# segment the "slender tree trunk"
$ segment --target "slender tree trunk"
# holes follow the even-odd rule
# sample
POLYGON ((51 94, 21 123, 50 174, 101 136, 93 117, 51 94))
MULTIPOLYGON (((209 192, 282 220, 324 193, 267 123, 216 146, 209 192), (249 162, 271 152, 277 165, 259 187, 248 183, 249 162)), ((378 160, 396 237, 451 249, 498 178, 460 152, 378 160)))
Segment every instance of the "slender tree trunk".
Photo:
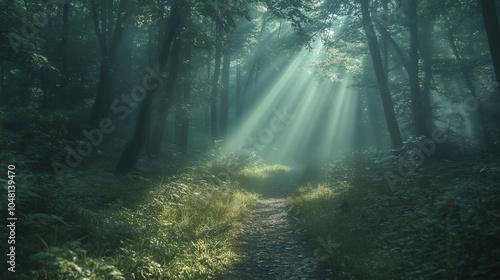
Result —
POLYGON ((101 28, 99 25, 98 15, 95 0, 91 0, 93 19, 95 32, 100 44, 101 54, 101 67, 99 85, 95 100, 89 120, 89 125, 93 127, 98 127, 100 120, 105 117, 111 103, 110 92, 110 77, 116 57, 116 52, 123 36, 123 24, 125 20, 125 12, 127 0, 120 0, 119 5, 119 10, 117 16, 114 32, 109 48, 107 47, 106 32, 105 27, 108 25, 107 22, 112 19, 106 19, 105 12, 104 10, 101 14, 101 28))
POLYGON ((69 79, 68 74, 68 49, 69 27, 68 19, 69 15, 69 2, 66 2, 63 6, 63 21, 62 44, 62 59, 61 68, 60 85, 59 104, 64 106, 65 105, 69 105, 70 101, 66 95, 68 80, 69 79))
POLYGON ((382 100, 387 126, 390 134, 393 147, 397 147, 401 146, 402 142, 401 136, 394 109, 389 87, 387 75, 385 73, 378 43, 369 10, 369 4, 368 0, 360 0, 361 4, 363 26, 365 27, 365 31, 371 56, 374 69, 382 100))
POLYGON ((497 83, 497 90, 500 94, 500 30, 495 2, 495 0, 480 0, 481 4, 484 22, 485 27, 488 39, 490 50, 492 60, 497 83))
MULTIPOLYGON (((433 116, 430 97, 431 93, 431 88, 433 76, 432 68, 433 62, 433 43, 432 39, 428 39, 426 40, 421 40, 421 50, 423 65, 424 77, 423 82, 422 93, 422 97, 423 105, 425 113, 428 117, 428 127, 432 129, 433 123, 433 116)), ((432 34, 434 29, 434 21, 426 21, 422 22, 421 29, 421 37, 432 38, 432 34)))
POLYGON ((239 123, 241 121, 243 98, 241 90, 241 65, 238 63, 236 71, 236 121, 239 123))
POLYGON ((181 119, 181 123, 179 140, 178 145, 179 149, 184 153, 187 152, 188 143, 190 115, 191 91, 191 70, 192 61, 191 63, 192 55, 192 42, 187 42, 185 49, 185 56, 186 62, 183 68, 185 77, 182 88, 183 101, 181 119))
POLYGON ((418 36, 417 7, 417 0, 409 0, 409 20, 410 42, 410 55, 408 72, 412 105, 412 110, 413 122, 415 126, 415 131, 418 136, 424 136, 431 137, 426 124, 426 116, 424 112, 420 88, 419 75, 418 77, 419 69, 419 56, 418 51, 419 47, 418 36))
POLYGON ((222 50, 222 45, 223 27, 222 23, 218 21, 217 24, 216 41, 217 41, 216 45, 215 60, 214 73, 212 81, 211 98, 211 131, 212 141, 216 141, 219 137, 217 127, 217 98, 219 87, 219 79, 221 62, 222 50))
POLYGON ((150 154, 155 155, 159 155, 165 133, 170 106, 173 99, 179 103, 178 93, 176 93, 177 88, 177 78, 179 73, 180 57, 182 44, 181 40, 178 38, 173 42, 169 68, 169 76, 167 77, 166 84, 165 94, 160 98, 156 123, 155 128, 152 134, 149 149, 150 154))
MULTIPOLYGON (((252 66, 248 74, 242 94, 243 98, 245 97, 248 90, 253 77, 255 82, 256 78, 257 67, 260 56, 260 52, 258 49, 255 55, 254 62, 253 60, 252 66)), ((267 19, 264 19, 259 33, 258 42, 257 44, 260 46, 261 41, 265 28, 267 24, 267 19)))
MULTIPOLYGON (((206 103, 203 107, 204 125, 204 131, 207 135, 208 134, 210 130, 210 117, 209 113, 210 109, 210 104, 206 103)), ((211 84, 208 82, 212 79, 211 78, 212 69, 211 71, 212 52, 212 48, 210 48, 208 52, 207 61, 207 84, 211 84)), ((211 85, 207 86, 207 96, 210 96, 211 92, 211 85)), ((213 30, 213 23, 212 21, 211 28, 211 35, 213 36, 214 31, 213 30)))
MULTIPOLYGON (((116 171, 123 172, 129 172, 135 169, 141 151, 144 145, 150 129, 152 103, 154 99, 154 96, 160 87, 158 84, 158 87, 147 91, 145 98, 142 102, 140 108, 134 132, 131 139, 124 149, 117 164, 116 171)), ((159 72, 164 72, 166 63, 170 55, 170 48, 178 29, 180 22, 180 16, 177 2, 174 2, 171 11, 171 13, 166 23, 165 32, 163 36, 163 40, 161 50, 159 54, 159 72)), ((149 81, 153 84, 154 79, 151 75, 149 81)))
POLYGON ((226 139, 228 126, 229 102, 229 86, 230 68, 230 64, 231 60, 229 52, 226 50, 223 56, 223 61, 222 72, 221 83, 222 87, 221 94, 221 110, 220 135, 222 139, 226 139))
POLYGON ((6 104, 7 100, 6 90, 5 85, 5 65, 4 61, 1 61, 0 64, 0 87, 1 85, 0 92, 0 104, 6 104))
MULTIPOLYGON (((388 41, 387 34, 383 32, 381 32, 382 41, 383 47, 383 65, 387 76, 389 73, 389 45, 388 41)), ((382 0, 382 5, 384 13, 381 17, 383 24, 387 25, 388 23, 388 17, 389 11, 388 0, 382 0)))

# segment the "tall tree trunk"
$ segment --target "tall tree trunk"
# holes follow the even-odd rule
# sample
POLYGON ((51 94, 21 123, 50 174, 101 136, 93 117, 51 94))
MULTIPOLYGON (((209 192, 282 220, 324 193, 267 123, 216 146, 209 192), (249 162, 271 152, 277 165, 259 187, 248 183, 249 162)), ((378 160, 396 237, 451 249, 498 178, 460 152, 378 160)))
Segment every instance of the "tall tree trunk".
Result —
POLYGON ((181 118, 180 125, 181 123, 178 145, 179 148, 183 153, 187 152, 188 143, 190 115, 191 91, 191 70, 192 61, 191 63, 192 55, 192 42, 188 41, 185 48, 185 59, 186 63, 184 65, 183 70, 185 78, 182 87, 182 109, 181 118))
MULTIPOLYGON (((423 81, 422 94, 422 100, 424 111, 427 117, 428 121, 428 128, 433 128, 433 114, 431 106, 431 90, 433 75, 432 67, 433 63, 433 43, 432 39, 428 39, 426 40, 421 40, 421 50, 423 65, 424 77, 423 81)), ((434 21, 427 20, 421 23, 421 37, 431 38, 434 29, 434 21)))
POLYGON ((217 98, 219 87, 219 79, 221 62, 222 50, 222 46, 223 26, 221 22, 217 21, 216 43, 215 60, 214 73, 212 81, 211 96, 211 131, 212 141, 218 140, 217 119, 217 98))
POLYGON ((360 0, 361 3, 363 27, 364 26, 370 52, 375 73, 382 100, 386 122, 390 134, 393 147, 399 147, 402 143, 401 135, 395 114, 389 87, 387 75, 385 73, 377 39, 374 34, 376 34, 374 29, 373 24, 369 10, 369 4, 368 0, 360 0))
POLYGON ((160 98, 156 123, 155 128, 151 136, 151 141, 149 145, 149 153, 153 155, 159 155, 165 133, 169 111, 171 103, 173 99, 179 103, 178 93, 176 93, 177 87, 176 86, 179 73, 180 57, 182 42, 179 38, 176 38, 173 43, 172 48, 172 53, 170 59, 169 72, 169 76, 167 77, 166 84, 165 94, 160 98))
POLYGON ((69 27, 68 19, 69 15, 69 2, 66 2, 63 6, 63 22, 62 43, 61 41, 62 49, 62 57, 61 70, 60 83, 59 104, 64 106, 65 105, 69 105, 70 101, 66 95, 68 81, 69 77, 68 76, 68 49, 69 27))
POLYGON ((403 51, 390 35, 387 29, 384 25, 377 21, 376 22, 384 39, 387 43, 391 45, 396 54, 408 75, 409 81, 411 101, 412 101, 411 110, 412 121, 415 127, 415 133, 418 135, 422 135, 429 136, 429 130, 427 126, 427 121, 430 116, 427 116, 423 105, 418 74, 419 73, 418 38, 417 11, 417 2, 414 0, 409 0, 409 14, 408 12, 410 31, 410 58, 407 60, 403 51))
POLYGON ((89 125, 93 127, 98 127, 99 122, 102 118, 106 117, 106 113, 111 103, 110 92, 110 77, 116 57, 116 52, 123 36, 123 24, 126 18, 125 12, 127 3, 127 0, 120 0, 119 5, 116 22, 112 39, 108 49, 106 32, 107 21, 112 19, 106 19, 105 10, 101 14, 101 27, 99 27, 97 8, 95 0, 91 0, 92 12, 95 32, 100 44, 101 54, 101 65, 99 85, 95 100, 89 120, 89 125))
POLYGON ((417 9, 417 0, 409 0, 409 22, 410 44, 410 53, 408 73, 409 77, 410 91, 412 103, 412 110, 413 122, 415 126, 415 131, 418 136, 425 136, 430 137, 430 133, 425 122, 427 117, 424 112, 420 88, 419 75, 418 77, 419 69, 419 56, 418 51, 419 47, 418 36, 417 9))
POLYGON ((229 86, 230 68, 230 64, 231 58, 228 50, 224 51, 223 60, 222 72, 221 83, 222 87, 221 94, 221 107, 220 114, 221 118, 220 123, 220 135, 222 139, 226 139, 228 126, 229 102, 229 86))
MULTIPOLYGON (((147 90, 145 98, 141 104, 135 128, 131 139, 122 152, 116 168, 120 172, 128 172, 134 170, 138 161, 140 153, 144 145, 150 129, 152 100, 154 100, 154 96, 160 87, 159 86, 151 90, 147 90)), ((180 17, 178 3, 175 1, 171 9, 171 13, 166 23, 161 50, 159 54, 159 72, 164 72, 167 61, 170 55, 171 46, 180 23, 180 17)), ((151 75, 149 78, 151 82, 155 80, 151 75)))
POLYGON ((500 94, 500 30, 495 2, 495 0, 480 0, 481 4, 484 22, 485 27, 487 35, 493 64, 497 83, 497 90, 500 94))
POLYGON ((236 121, 239 123, 241 121, 242 109, 243 102, 243 98, 241 90, 241 67, 240 63, 238 63, 236 71, 236 121))
MULTIPOLYGON (((248 74, 243 90, 242 94, 243 100, 246 95, 250 86, 250 82, 253 80, 255 83, 258 70, 258 63, 261 55, 260 54, 260 50, 257 50, 255 57, 253 61, 252 66, 248 74)), ((260 47, 262 36, 267 25, 267 19, 264 19, 259 33, 257 45, 260 47)))
POLYGON ((1 61, 0 64, 0 104, 6 104, 7 100, 6 90, 5 85, 5 65, 4 61, 1 61))

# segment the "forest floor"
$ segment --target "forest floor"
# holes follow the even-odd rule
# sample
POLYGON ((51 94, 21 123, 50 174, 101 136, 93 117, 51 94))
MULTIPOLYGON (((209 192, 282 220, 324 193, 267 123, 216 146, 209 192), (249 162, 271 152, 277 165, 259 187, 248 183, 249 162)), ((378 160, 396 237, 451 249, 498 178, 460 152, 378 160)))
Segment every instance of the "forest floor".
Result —
POLYGON ((240 236, 241 247, 237 253, 239 261, 231 271, 221 278, 226 280, 247 279, 333 279, 333 271, 322 266, 314 256, 314 249, 306 236, 305 231, 299 225, 297 221, 290 213, 290 208, 286 201, 296 188, 304 174, 304 166, 294 166, 290 171, 283 175, 272 185, 270 189, 261 196, 251 213, 245 218, 244 225, 240 236))

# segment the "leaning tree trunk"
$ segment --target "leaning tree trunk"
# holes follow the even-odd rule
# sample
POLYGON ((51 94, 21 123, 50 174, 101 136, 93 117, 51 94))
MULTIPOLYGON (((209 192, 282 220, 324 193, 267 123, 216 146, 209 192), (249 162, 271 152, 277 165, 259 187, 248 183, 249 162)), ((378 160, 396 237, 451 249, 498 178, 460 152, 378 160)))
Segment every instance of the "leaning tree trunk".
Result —
POLYGON ((500 92, 500 30, 495 2, 495 0, 480 0, 481 4, 484 22, 485 27, 487 35, 493 64, 497 83, 496 87, 499 94, 500 92))
POLYGON ((385 73, 378 43, 369 10, 369 5, 368 0, 360 0, 361 3, 363 27, 364 26, 370 52, 375 73, 382 100, 386 122, 390 134, 393 147, 398 147, 402 145, 402 140, 394 109, 389 87, 387 75, 385 73))
MULTIPOLYGON (((138 161, 140 153, 145 143, 149 130, 151 119, 151 109, 154 96, 160 87, 159 86, 151 90, 147 90, 145 99, 142 101, 135 128, 131 139, 124 149, 117 164, 116 171, 123 172, 128 172, 134 170, 138 161)), ((170 16, 166 23, 165 32, 163 36, 163 41, 161 51, 159 55, 159 72, 164 72, 166 63, 170 55, 170 48, 178 29, 180 21, 180 16, 177 3, 175 2, 172 7, 170 16)), ((153 77, 150 77, 150 81, 154 81, 153 77)))
POLYGON ((211 107, 210 105, 211 113, 211 131, 212 141, 218 140, 217 121, 217 98, 219 86, 219 79, 221 62, 222 48, 223 24, 219 21, 217 21, 217 30, 216 39, 217 41, 215 55, 215 62, 214 73, 212 81, 211 96, 211 107))

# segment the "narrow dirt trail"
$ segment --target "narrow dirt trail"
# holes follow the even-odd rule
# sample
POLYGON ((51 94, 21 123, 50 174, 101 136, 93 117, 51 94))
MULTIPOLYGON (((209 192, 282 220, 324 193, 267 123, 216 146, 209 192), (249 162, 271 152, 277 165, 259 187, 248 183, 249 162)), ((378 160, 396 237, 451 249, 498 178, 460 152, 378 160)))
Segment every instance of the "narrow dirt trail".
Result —
POLYGON ((227 280, 256 279, 333 279, 333 272, 322 267, 320 262, 314 258, 314 250, 308 243, 304 232, 289 212, 289 208, 286 203, 286 199, 293 191, 304 174, 303 166, 296 166, 277 181, 273 186, 269 193, 264 195, 259 201, 251 213, 247 216, 241 237, 243 245, 239 254, 241 261, 230 273, 221 278, 227 280))

